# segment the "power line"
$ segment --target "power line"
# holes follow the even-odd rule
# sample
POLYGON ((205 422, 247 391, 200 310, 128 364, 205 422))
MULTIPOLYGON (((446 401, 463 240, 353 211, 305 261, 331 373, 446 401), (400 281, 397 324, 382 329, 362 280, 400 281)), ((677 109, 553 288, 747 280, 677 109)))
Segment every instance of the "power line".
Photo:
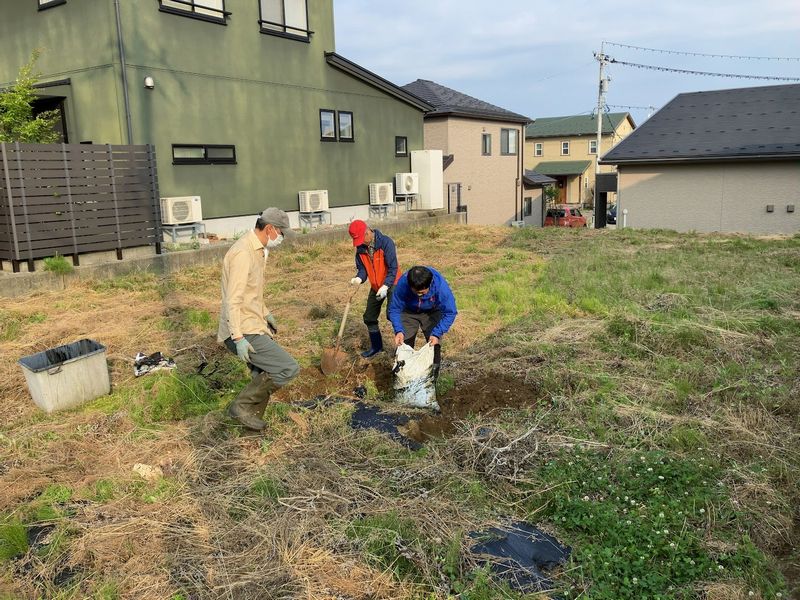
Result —
POLYGON ((800 82, 800 77, 765 76, 738 74, 709 72, 689 70, 627 62, 614 59, 610 59, 610 63, 638 68, 666 72, 670 72, 693 75, 716 77, 732 78, 758 80, 800 82))
POLYGON ((651 48, 604 41, 603 44, 618 47, 657 53, 678 55, 733 59, 746 60, 793 61, 800 62, 800 57, 779 57, 757 56, 734 55, 701 53, 697 52, 651 48))
POLYGON ((635 109, 655 111, 657 107, 651 106, 642 106, 626 105, 606 104, 606 107, 610 108, 631 109, 635 109))

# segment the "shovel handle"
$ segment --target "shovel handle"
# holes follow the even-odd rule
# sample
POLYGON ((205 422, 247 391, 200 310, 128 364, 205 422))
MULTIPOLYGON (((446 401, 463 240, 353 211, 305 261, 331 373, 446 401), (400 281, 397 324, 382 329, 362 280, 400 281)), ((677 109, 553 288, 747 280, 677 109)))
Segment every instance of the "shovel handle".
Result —
POLYGON ((337 348, 341 340, 349 312, 352 303, 348 300, 344 311, 342 320, 338 331, 337 338, 337 348))

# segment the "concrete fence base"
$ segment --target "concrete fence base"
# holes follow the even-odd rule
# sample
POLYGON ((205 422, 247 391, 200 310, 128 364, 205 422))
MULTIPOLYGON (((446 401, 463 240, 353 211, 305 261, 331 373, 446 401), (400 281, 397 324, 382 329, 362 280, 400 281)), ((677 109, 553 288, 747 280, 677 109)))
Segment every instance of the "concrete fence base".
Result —
MULTIPOLYGON (((191 250, 169 252, 159 255, 148 255, 126 258, 121 261, 113 260, 77 267, 70 273, 61 275, 43 271, 13 273, 6 271, 0 271, 0 297, 19 297, 38 292, 63 290, 80 281, 108 279, 136 271, 147 271, 157 273, 171 273, 194 267, 220 263, 232 242, 221 242, 191 250)), ((398 222, 376 222, 374 226, 387 233, 396 233, 421 228, 447 224, 463 224, 465 221, 463 212, 432 216, 426 216, 398 222)), ((297 235, 289 245, 303 245, 341 243, 349 240, 346 230, 346 225, 297 235)))

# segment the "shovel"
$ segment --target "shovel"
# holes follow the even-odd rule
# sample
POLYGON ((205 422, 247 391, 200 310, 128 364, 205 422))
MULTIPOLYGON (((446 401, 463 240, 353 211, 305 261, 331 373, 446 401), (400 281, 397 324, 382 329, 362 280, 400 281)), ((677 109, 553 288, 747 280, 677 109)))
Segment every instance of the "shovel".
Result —
POLYGON ((358 291, 358 287, 349 298, 346 305, 341 323, 337 334, 335 346, 323 349, 321 360, 321 370, 325 376, 330 376, 337 372, 348 360, 348 354, 340 349, 343 333, 353 297, 358 291))

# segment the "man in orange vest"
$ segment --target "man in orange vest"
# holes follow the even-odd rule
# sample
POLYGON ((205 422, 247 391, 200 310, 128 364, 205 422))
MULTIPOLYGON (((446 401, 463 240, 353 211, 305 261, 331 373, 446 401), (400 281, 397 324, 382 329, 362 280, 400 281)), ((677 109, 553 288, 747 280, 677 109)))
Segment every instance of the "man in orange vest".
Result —
POLYGON ((350 283, 354 285, 359 285, 368 279, 371 286, 363 319, 369 333, 371 348, 361 354, 363 358, 370 358, 384 349, 378 321, 383 302, 388 298, 387 307, 391 300, 395 285, 400 277, 395 244, 393 240, 376 229, 371 229, 363 220, 353 220, 349 227, 349 233, 356 248, 355 259, 357 273, 350 283))

